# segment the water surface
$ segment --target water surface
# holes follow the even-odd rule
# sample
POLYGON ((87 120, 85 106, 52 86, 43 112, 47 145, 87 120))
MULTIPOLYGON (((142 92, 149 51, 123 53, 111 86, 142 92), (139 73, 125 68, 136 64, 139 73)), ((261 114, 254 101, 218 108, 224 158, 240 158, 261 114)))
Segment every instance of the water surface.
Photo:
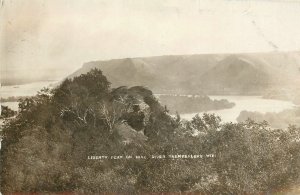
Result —
MULTIPOLYGON (((248 111, 254 111, 262 113, 273 112, 278 112, 282 111, 286 109, 291 109, 296 107, 296 105, 289 101, 278 100, 268 99, 263 99, 262 97, 258 96, 208 96, 212 99, 220 100, 222 99, 226 99, 230 102, 234 102, 235 104, 234 108, 219 110, 214 110, 206 112, 207 113, 214 113, 222 118, 222 121, 227 122, 237 122, 236 119, 239 115, 241 111, 245 110, 248 111)), ((197 113, 192 113, 188 114, 181 114, 181 118, 189 120, 193 118, 197 113)), ((203 114, 203 112, 199 112, 199 114, 203 114)))
POLYGON ((59 81, 40 81, 42 82, 37 82, 20 85, 2 86, 1 85, 0 92, 0 97, 5 98, 7 98, 13 96, 31 96, 36 95, 38 91, 45 87, 50 87, 56 84, 59 81))
MULTIPOLYGON (((38 91, 45 87, 50 87, 50 88, 56 85, 58 81, 44 81, 40 82, 36 82, 27 84, 20 85, 2 86, 1 85, 0 92, 0 97, 2 98, 6 98, 16 96, 14 97, 25 96, 32 96, 36 95, 38 91)), ((7 106, 12 109, 16 111, 18 110, 18 102, 16 101, 14 102, 0 102, 1 105, 7 106)))

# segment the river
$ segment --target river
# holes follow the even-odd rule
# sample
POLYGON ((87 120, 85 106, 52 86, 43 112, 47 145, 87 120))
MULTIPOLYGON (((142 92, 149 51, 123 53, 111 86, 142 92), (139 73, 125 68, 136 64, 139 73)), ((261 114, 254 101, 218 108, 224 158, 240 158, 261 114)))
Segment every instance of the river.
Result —
POLYGON ((39 81, 41 82, 36 82, 25 84, 19 85, 1 86, 0 91, 0 97, 5 98, 11 97, 14 96, 30 96, 34 95, 41 89, 45 87, 50 87, 55 85, 58 81, 39 81))
MULTIPOLYGON (((234 108, 219 110, 214 110, 206 112, 207 113, 214 113, 219 116, 221 117, 223 122, 237 122, 236 120, 239 115, 241 111, 245 110, 254 112, 254 111, 262 113, 273 112, 278 112, 282 111, 286 109, 291 109, 296 107, 297 106, 290 101, 277 100, 269 99, 265 99, 259 96, 208 96, 212 99, 220 100, 222 99, 226 99, 230 102, 234 102, 235 104, 234 108)), ((182 113, 181 118, 188 120, 192 119, 197 113, 191 113, 189 114, 183 114, 182 113)), ((203 115, 203 112, 198 113, 203 115)))
MULTIPOLYGON (((217 110, 208 111, 207 113, 214 113, 220 116, 224 122, 236 122, 236 118, 239 116, 240 112, 244 110, 249 111, 254 111, 262 113, 271 112, 278 112, 282 111, 286 109, 293 109, 296 105, 289 101, 278 100, 268 99, 264 99, 259 96, 208 96, 212 99, 220 100, 222 99, 226 99, 230 102, 234 102, 235 106, 229 109, 217 110)), ((6 98, 12 96, 27 96, 36 95, 37 91, 47 86, 51 86, 55 85, 58 81, 48 81, 44 82, 37 82, 24 85, 12 86, 2 86, 0 90, 0 97, 6 98)), ((1 104, 11 107, 10 108, 16 111, 18 108, 18 102, 6 102, 1 104)), ((190 114, 181 114, 181 118, 189 120, 198 113, 189 113, 190 114)), ((163 94, 154 94, 158 96, 163 94)), ((184 96, 190 96, 188 95, 181 95, 184 96)), ((203 114, 201 112, 198 114, 203 114)))
MULTIPOLYGON (((3 98, 23 96, 31 96, 36 95, 38 91, 45 87, 50 87, 50 88, 56 85, 58 81, 40 81, 42 82, 37 82, 26 84, 21 85, 1 86, 0 91, 0 97, 3 98)), ((18 110, 18 102, 2 102, 1 105, 7 106, 12 109, 16 111, 18 110)))

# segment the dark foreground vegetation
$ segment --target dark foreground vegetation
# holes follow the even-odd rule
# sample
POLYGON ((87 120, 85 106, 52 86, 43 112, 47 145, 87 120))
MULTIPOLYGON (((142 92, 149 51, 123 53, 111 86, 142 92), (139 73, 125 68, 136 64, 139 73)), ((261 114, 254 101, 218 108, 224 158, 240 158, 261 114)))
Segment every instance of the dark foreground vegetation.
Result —
POLYGON ((179 116, 172 118, 164 107, 160 105, 153 95, 151 91, 142 87, 134 87, 130 88, 122 87, 111 89, 109 83, 99 70, 94 69, 90 72, 74 78, 66 80, 57 88, 51 91, 46 89, 39 92, 36 96, 22 100, 19 105, 19 114, 5 124, 2 132, 1 165, 1 193, 20 192, 80 192, 84 193, 117 192, 132 194, 144 192, 197 192, 205 194, 270 194, 291 188, 300 183, 300 129, 292 126, 285 130, 277 129, 272 131, 265 122, 259 123, 249 120, 243 123, 235 123, 221 124, 221 119, 214 115, 205 114, 201 117, 197 115, 190 121, 182 121, 179 116), (172 154, 214 154, 215 158, 191 159, 151 159, 151 155, 169 155, 172 154), (146 156, 146 159, 102 160, 87 160, 90 155, 103 155, 112 156, 119 155, 146 156))
POLYGON ((18 112, 14 111, 7 106, 5 106, 1 105, 1 108, 0 119, 3 119, 12 117, 17 114, 17 113, 18 112))

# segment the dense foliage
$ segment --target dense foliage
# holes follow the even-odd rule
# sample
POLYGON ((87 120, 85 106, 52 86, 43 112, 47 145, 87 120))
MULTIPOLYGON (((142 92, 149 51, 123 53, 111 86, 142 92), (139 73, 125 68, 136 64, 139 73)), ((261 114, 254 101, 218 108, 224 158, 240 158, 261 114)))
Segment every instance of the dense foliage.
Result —
POLYGON ((111 192, 124 192, 132 194, 143 192, 181 192, 186 191, 201 192, 207 194, 238 194, 280 191, 291 187, 299 183, 300 163, 300 129, 292 126, 285 130, 271 130, 265 122, 259 123, 249 120, 243 123, 221 123, 221 119, 215 115, 205 114, 201 116, 196 115, 191 121, 182 121, 179 116, 172 118, 165 107, 160 105, 150 90, 138 86, 130 88, 122 87, 111 89, 109 83, 100 70, 95 69, 90 72, 74 78, 65 80, 60 86, 53 90, 43 89, 36 96, 22 100, 19 106, 19 114, 13 119, 6 123, 2 132, 1 167, 1 192, 79 192, 88 193, 111 192), (214 154, 212 158, 187 159, 183 158, 175 159, 165 158, 153 160, 152 155, 156 156, 163 155, 167 156, 176 154, 186 155, 193 154, 214 154), (146 156, 141 159, 118 159, 90 160, 87 156, 101 155, 114 156, 119 155, 146 156))
POLYGON ((8 118, 12 117, 17 113, 11 109, 7 106, 5 106, 1 105, 1 108, 0 119, 4 118, 8 118))

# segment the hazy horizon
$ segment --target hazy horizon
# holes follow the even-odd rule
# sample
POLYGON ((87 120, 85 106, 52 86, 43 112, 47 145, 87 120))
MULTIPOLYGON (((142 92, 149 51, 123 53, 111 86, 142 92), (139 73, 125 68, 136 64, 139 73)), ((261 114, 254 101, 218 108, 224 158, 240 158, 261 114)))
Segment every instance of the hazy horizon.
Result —
POLYGON ((87 1, 79 0, 75 1, 65 0, 42 1, 36 0, 27 1, 1 0, 1 28, 0 38, 3 43, 0 51, 1 81, 7 78, 24 79, 55 79, 64 77, 82 66, 82 64, 89 61, 139 57, 171 55, 211 54, 230 53, 254 53, 280 51, 300 51, 300 31, 299 27, 300 1, 243 1, 215 0, 211 1, 205 0, 192 0, 183 2, 175 0, 163 1, 130 0, 124 1, 87 1))

